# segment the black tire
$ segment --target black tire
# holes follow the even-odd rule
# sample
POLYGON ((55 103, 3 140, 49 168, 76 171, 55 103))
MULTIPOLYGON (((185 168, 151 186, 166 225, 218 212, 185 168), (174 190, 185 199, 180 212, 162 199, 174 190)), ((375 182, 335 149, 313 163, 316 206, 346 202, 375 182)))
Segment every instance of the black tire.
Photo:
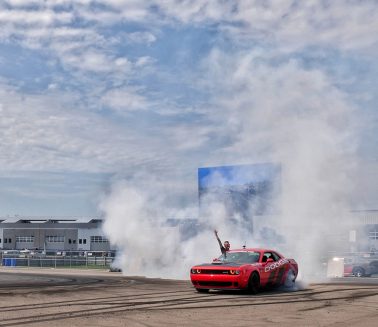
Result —
POLYGON ((254 294, 258 293, 260 286, 260 278, 258 273, 256 272, 252 272, 249 278, 248 285, 248 292, 252 294, 254 294))
POLYGON ((196 288, 196 291, 200 293, 208 293, 209 291, 209 289, 202 289, 196 288))
POLYGON ((361 267, 355 267, 353 270, 353 275, 356 277, 363 277, 365 276, 365 272, 363 268, 361 267))
POLYGON ((285 287, 289 288, 293 288, 295 286, 295 282, 296 278, 294 271, 291 269, 290 269, 287 274, 284 284, 285 287))

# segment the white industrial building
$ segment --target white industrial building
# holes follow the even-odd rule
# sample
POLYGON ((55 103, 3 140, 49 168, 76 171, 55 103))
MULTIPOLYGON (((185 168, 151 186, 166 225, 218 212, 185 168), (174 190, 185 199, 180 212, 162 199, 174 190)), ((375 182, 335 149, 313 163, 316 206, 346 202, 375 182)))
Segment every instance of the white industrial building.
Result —
POLYGON ((15 217, 0 217, 0 249, 5 250, 20 250, 27 249, 31 250, 56 251, 112 251, 110 243, 102 231, 102 220, 97 218, 69 217, 53 217, 17 216, 15 217))

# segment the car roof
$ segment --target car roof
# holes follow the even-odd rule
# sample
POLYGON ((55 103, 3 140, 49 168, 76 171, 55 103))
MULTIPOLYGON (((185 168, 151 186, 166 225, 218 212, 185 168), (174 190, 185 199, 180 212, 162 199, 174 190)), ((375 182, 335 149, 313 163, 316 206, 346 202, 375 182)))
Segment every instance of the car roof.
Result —
POLYGON ((279 254, 279 252, 275 250, 263 248, 243 248, 239 249, 234 249, 227 251, 230 252, 238 252, 242 251, 249 252, 274 252, 279 254))

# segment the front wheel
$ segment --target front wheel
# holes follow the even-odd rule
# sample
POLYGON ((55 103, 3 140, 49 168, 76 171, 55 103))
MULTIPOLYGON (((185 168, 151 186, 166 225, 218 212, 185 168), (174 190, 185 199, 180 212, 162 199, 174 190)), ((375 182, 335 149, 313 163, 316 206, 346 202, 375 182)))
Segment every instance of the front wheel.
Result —
POLYGON ((200 293, 208 293, 209 291, 209 289, 202 289, 196 288, 196 291, 200 293))
POLYGON ((353 275, 356 277, 363 277, 365 274, 365 272, 363 268, 359 267, 355 268, 353 271, 353 275))
POLYGON ((260 278, 257 272, 254 272, 250 275, 248 285, 248 290, 250 293, 255 294, 258 292, 260 285, 260 278))

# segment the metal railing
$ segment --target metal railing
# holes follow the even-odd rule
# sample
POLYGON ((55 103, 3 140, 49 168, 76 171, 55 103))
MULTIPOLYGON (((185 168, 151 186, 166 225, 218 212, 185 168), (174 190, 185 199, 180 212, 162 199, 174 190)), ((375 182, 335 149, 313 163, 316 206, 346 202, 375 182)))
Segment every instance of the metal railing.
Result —
POLYGON ((86 257, 82 258, 74 257, 41 257, 37 258, 29 257, 25 258, 13 257, 9 257, 7 258, 2 258, 1 262, 2 266, 23 267, 40 267, 63 268, 109 268, 113 261, 113 258, 105 257, 86 257))
POLYGON ((91 251, 78 253, 76 252, 67 252, 57 251, 54 253, 27 253, 11 251, 0 251, 0 265, 11 267, 30 267, 73 268, 109 268, 114 260, 115 254, 111 252, 97 252, 91 251))

